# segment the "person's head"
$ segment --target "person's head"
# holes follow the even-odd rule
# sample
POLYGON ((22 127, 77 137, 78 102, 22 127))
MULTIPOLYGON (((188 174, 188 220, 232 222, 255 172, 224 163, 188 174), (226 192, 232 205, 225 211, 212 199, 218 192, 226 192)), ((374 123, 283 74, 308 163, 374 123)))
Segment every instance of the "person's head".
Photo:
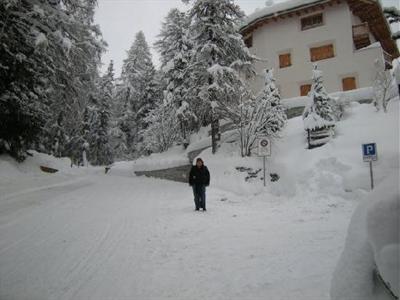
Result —
POLYGON ((200 167, 204 166, 202 165, 204 164, 202 159, 201 158, 197 158, 196 161, 196 166, 200 168, 200 167))

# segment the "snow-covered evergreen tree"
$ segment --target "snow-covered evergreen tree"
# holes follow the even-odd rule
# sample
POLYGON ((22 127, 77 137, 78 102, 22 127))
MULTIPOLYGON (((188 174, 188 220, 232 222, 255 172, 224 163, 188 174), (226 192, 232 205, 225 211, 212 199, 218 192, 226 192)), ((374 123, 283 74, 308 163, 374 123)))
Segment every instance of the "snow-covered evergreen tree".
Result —
POLYGON ((336 122, 340 117, 340 111, 335 99, 329 97, 324 87, 322 78, 323 74, 322 71, 318 70, 317 65, 314 65, 312 80, 311 95, 312 102, 306 107, 303 113, 303 119, 304 127, 307 132, 308 147, 311 148, 322 145, 329 141, 329 140, 333 134, 333 128, 336 122))
POLYGON ((328 95, 323 85, 323 72, 319 70, 316 64, 314 66, 312 78, 312 85, 310 95, 312 101, 311 105, 307 106, 303 114, 303 119, 306 120, 311 112, 315 113, 324 120, 325 120, 331 124, 331 123, 336 121, 338 117, 335 113, 336 111, 336 105, 335 100, 328 95))
POLYGON ((52 145, 51 150, 51 154, 55 156, 56 157, 62 157, 65 152, 64 149, 68 140, 68 136, 65 131, 64 119, 63 112, 59 112, 57 120, 56 123, 52 126, 50 130, 50 134, 52 145))
POLYGON ((92 116, 90 126, 89 152, 89 161, 94 165, 110 165, 113 161, 113 155, 110 140, 110 131, 111 105, 113 101, 114 77, 113 64, 112 60, 106 72, 100 79, 98 85, 98 90, 93 101, 92 116))
POLYGON ((136 116, 132 108, 130 100, 130 87, 124 83, 122 83, 116 86, 116 94, 117 110, 113 113, 115 113, 115 126, 117 127, 116 131, 121 131, 124 143, 127 149, 123 156, 131 156, 135 151, 136 140, 137 140, 136 136, 138 131, 136 124, 136 116))
POLYGON ((195 129, 196 121, 196 117, 190 107, 191 96, 188 92, 189 84, 188 75, 188 68, 192 53, 192 47, 188 38, 189 19, 187 15, 177 9, 172 9, 167 16, 155 45, 160 53, 161 67, 161 71, 165 86, 164 95, 164 102, 169 104, 160 106, 166 108, 176 111, 176 115, 170 113, 171 111, 165 112, 165 114, 179 120, 180 142, 187 146, 190 132, 195 129))
POLYGON ((134 152, 140 150, 139 143, 143 140, 139 133, 146 128, 147 124, 145 120, 146 115, 153 109, 158 98, 160 98, 158 87, 155 77, 156 72, 152 62, 150 51, 142 30, 136 34, 135 40, 128 52, 128 57, 124 60, 121 78, 122 82, 118 90, 118 98, 121 103, 124 103, 126 111, 122 112, 121 117, 124 113, 124 123, 121 128, 127 137, 127 141, 130 152, 134 152))
POLYGON ((148 44, 147 43, 143 32, 139 31, 136 35, 135 40, 128 52, 128 57, 124 60, 122 73, 121 77, 125 84, 129 86, 130 90, 130 102, 139 122, 138 126, 142 129, 141 127, 145 127, 141 121, 146 115, 155 105, 154 95, 157 93, 154 80, 155 74, 155 69, 152 60, 148 44))
MULTIPOLYGON (((79 95, 84 95, 93 83, 94 74, 100 59, 100 55, 104 48, 99 29, 92 24, 96 0, 62 0, 58 1, 24 0, 17 1, 9 0, 0 1, 0 55, 1 59, 0 70, 0 151, 7 151, 16 158, 23 159, 25 150, 33 145, 37 145, 46 138, 47 132, 43 131, 44 127, 50 128, 55 126, 62 114, 65 128, 69 128, 69 124, 77 124, 76 119, 80 101, 84 99, 79 95)), ((55 143, 47 137, 48 142, 44 147, 50 152, 55 143)))
POLYGON ((189 13, 191 20, 190 30, 194 53, 190 68, 191 88, 189 92, 193 98, 194 111, 202 124, 211 124, 212 142, 212 151, 215 153, 219 136, 219 120, 224 117, 229 119, 231 108, 239 106, 240 96, 244 86, 243 77, 254 74, 252 63, 254 58, 249 52, 237 30, 240 21, 244 14, 233 0, 195 0, 189 13))
POLYGON ((263 90, 256 99, 244 102, 240 107, 240 115, 238 127, 240 139, 241 151, 242 156, 251 156, 251 151, 255 145, 256 141, 259 136, 267 136, 271 138, 278 138, 280 133, 286 122, 286 115, 284 107, 281 105, 279 92, 275 84, 275 80, 273 74, 273 70, 267 70, 265 78, 265 86, 263 90))

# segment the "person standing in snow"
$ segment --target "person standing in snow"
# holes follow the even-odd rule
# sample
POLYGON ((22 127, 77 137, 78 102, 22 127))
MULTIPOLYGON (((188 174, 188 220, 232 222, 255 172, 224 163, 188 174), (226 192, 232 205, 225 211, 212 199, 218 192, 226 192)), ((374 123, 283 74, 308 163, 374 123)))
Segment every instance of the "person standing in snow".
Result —
POLYGON ((203 161, 201 158, 197 158, 196 163, 191 169, 189 175, 189 185, 192 186, 193 190, 195 206, 195 210, 198 211, 201 207, 206 212, 206 187, 209 186, 210 180, 210 174, 207 167, 205 166, 203 161))

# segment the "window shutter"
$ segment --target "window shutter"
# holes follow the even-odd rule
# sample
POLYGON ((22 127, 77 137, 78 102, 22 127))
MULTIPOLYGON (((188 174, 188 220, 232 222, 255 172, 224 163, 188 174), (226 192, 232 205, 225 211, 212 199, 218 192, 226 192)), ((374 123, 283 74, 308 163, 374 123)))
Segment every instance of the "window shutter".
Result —
POLYGON ((303 96, 307 96, 311 89, 311 84, 303 84, 305 85, 301 85, 300 88, 300 95, 303 96))
POLYGON ((342 81, 343 91, 346 91, 356 89, 356 82, 355 77, 345 77, 347 78, 343 78, 342 81))
POLYGON ((318 47, 310 48, 310 57, 312 62, 316 61, 330 58, 334 57, 334 52, 333 45, 331 44, 327 45, 326 45, 318 47))
POLYGON ((280 68, 284 68, 290 66, 291 66, 291 55, 290 53, 287 53, 279 55, 279 62, 280 68))

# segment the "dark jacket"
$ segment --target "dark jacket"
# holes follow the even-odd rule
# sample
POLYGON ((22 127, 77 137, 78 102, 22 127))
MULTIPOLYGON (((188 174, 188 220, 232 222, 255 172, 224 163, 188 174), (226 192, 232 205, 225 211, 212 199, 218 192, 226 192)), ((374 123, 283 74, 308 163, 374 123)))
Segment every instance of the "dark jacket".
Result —
POLYGON ((195 165, 196 166, 192 166, 189 176, 189 185, 193 186, 194 185, 203 185, 208 186, 210 182, 210 175, 207 167, 203 165, 203 166, 199 168, 195 165))

